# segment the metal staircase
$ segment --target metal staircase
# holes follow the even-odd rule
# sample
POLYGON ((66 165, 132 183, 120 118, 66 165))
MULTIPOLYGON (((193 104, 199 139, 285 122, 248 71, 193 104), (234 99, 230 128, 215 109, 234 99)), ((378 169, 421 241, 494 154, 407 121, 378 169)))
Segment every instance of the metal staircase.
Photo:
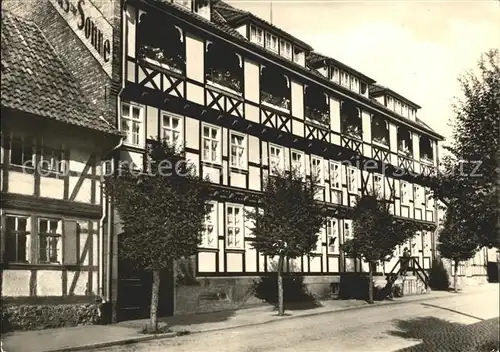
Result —
POLYGON ((406 277, 410 273, 417 277, 418 280, 423 283, 425 290, 427 290, 429 286, 429 280, 427 272, 421 267, 416 257, 400 257, 390 272, 386 276, 387 281, 386 285, 383 289, 383 299, 390 295, 392 291, 392 287, 399 277, 406 277), (405 266, 404 264, 406 260, 407 264, 405 266))

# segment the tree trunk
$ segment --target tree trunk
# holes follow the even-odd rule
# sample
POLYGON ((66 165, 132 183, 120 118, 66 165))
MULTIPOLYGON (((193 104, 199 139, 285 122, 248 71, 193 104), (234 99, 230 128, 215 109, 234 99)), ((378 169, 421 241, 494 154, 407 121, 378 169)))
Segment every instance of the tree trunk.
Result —
POLYGON ((373 294, 373 266, 372 268, 373 263, 371 262, 369 262, 369 278, 368 282, 369 296, 368 303, 372 304, 374 303, 373 294))
POLYGON ((454 282, 453 286, 454 288, 454 292, 457 293, 458 291, 457 283, 458 279, 458 269, 459 261, 457 260, 455 260, 454 271, 454 282))
POLYGON ((151 297, 150 318, 150 328, 152 332, 157 331, 158 325, 158 310, 157 312, 159 298, 160 278, 160 270, 153 270, 153 274, 152 293, 151 297))
POLYGON ((283 290, 283 280, 282 275, 284 260, 284 256, 280 254, 279 258, 277 271, 278 289, 278 315, 283 317, 284 313, 283 290))

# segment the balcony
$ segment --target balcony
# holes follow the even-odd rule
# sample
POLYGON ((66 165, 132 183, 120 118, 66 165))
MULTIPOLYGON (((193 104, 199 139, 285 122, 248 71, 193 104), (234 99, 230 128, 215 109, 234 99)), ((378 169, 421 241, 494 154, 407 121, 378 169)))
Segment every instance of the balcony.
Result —
POLYGON ((230 93, 240 96, 242 95, 241 88, 241 81, 236 77, 229 71, 222 72, 214 70, 209 70, 206 76, 207 82, 210 85, 215 87, 229 92, 230 93))
POLYGON ((283 97, 275 96, 270 93, 263 91, 261 91, 261 101, 263 104, 275 109, 289 113, 290 109, 291 103, 289 98, 283 97))
POLYGON ((330 122, 330 117, 328 112, 322 111, 320 109, 313 107, 305 106, 305 117, 313 122, 318 123, 322 125, 329 126, 330 122))

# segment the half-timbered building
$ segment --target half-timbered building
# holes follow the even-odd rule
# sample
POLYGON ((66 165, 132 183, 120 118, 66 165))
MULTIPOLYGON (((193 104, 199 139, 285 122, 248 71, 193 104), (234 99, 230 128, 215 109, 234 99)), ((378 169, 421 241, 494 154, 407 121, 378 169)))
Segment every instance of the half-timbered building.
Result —
MULTIPOLYGON (((376 84, 375 80, 339 61, 315 52, 308 44, 248 12, 237 9, 221 1, 174 1, 132 0, 125 3, 123 29, 123 90, 120 96, 119 127, 128 134, 122 152, 122 159, 141 165, 144 148, 148 141, 159 136, 184 145, 188 158, 195 164, 200 175, 209 176, 214 185, 213 206, 198 253, 193 260, 177 263, 175 292, 170 313, 206 311, 241 305, 244 300, 251 300, 251 287, 254 279, 273 270, 273 261, 252 248, 252 231, 244 211, 255 206, 265 178, 276 166, 286 170, 297 166, 305 175, 318 174, 322 188, 317 200, 327 203, 332 214, 329 223, 320 234, 316 249, 311 255, 288 262, 287 269, 303 274, 310 290, 318 295, 328 293, 342 272, 367 271, 365 264, 345 256, 339 247, 353 233, 349 214, 356 197, 364 192, 375 189, 391 203, 391 211, 397 216, 421 223, 427 230, 416 234, 407 245, 422 267, 429 269, 435 248, 434 232, 437 220, 437 208, 427 189, 415 182, 415 175, 433 173, 437 165, 438 142, 444 139, 417 117, 418 105, 394 91, 376 84)), ((118 309, 139 309, 139 302, 120 304, 120 292, 129 278, 120 279, 120 267, 114 295, 118 309)), ((376 271, 390 270, 395 263, 390 261, 376 271)))
POLYGON ((96 305, 104 291, 104 262, 103 249, 106 242, 103 231, 103 196, 101 190, 101 161, 120 141, 120 132, 100 115, 94 104, 87 100, 76 80, 37 25, 33 22, 17 16, 7 11, 2 11, 1 88, 2 141, 1 146, 1 284, 2 306, 2 324, 10 324, 15 328, 28 329, 43 326, 57 326, 57 313, 66 324, 94 321, 99 317, 96 305), (86 303, 73 312, 67 303, 86 303), (33 307, 24 309, 22 314, 17 314, 15 309, 26 305, 33 307))

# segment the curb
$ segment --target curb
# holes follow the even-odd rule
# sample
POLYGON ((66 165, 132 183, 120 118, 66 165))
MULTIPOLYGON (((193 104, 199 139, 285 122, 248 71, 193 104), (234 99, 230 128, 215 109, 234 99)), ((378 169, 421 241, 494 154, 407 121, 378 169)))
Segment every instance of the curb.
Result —
MULTIPOLYGON (((408 300, 398 301, 386 301, 386 303, 382 303, 383 301, 372 304, 368 304, 357 306, 346 307, 334 310, 308 313, 297 315, 283 316, 281 317, 277 316, 266 321, 255 323, 250 323, 227 327, 202 330, 189 332, 190 335, 218 331, 225 331, 244 327, 259 326, 286 319, 294 319, 329 314, 333 314, 340 312, 385 306, 390 306, 422 301, 432 299, 437 299, 450 298, 447 296, 442 297, 425 297, 408 300)), ((122 340, 118 340, 100 343, 83 345, 52 350, 47 350, 42 352, 65 352, 82 351, 101 348, 131 344, 153 340, 171 338, 184 335, 183 331, 175 331, 167 333, 144 336, 122 340)), ((463 294, 473 294, 477 292, 473 291, 471 292, 463 292, 463 294)), ((426 296, 429 294, 421 294, 421 296, 426 296)))

